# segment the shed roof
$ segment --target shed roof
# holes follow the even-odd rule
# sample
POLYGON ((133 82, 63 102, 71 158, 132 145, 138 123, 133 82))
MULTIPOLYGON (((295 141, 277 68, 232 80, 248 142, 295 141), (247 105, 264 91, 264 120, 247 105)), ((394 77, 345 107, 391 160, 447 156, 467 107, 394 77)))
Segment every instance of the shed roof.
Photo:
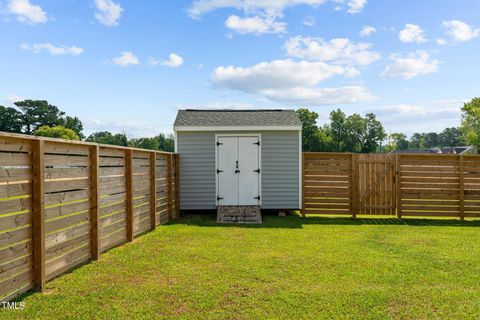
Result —
POLYGON ((280 127, 284 126, 286 127, 301 126, 302 124, 294 110, 198 110, 189 109, 185 110, 179 110, 174 125, 176 128, 181 127, 280 127))

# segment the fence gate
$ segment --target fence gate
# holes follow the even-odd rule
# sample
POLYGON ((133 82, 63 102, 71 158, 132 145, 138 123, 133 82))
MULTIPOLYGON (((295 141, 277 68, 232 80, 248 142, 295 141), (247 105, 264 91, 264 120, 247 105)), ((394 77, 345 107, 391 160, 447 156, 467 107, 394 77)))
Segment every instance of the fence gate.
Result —
POLYGON ((366 215, 396 215, 395 161, 395 156, 386 154, 360 154, 354 156, 356 159, 356 166, 358 178, 354 183, 356 183, 357 193, 357 214, 366 215))

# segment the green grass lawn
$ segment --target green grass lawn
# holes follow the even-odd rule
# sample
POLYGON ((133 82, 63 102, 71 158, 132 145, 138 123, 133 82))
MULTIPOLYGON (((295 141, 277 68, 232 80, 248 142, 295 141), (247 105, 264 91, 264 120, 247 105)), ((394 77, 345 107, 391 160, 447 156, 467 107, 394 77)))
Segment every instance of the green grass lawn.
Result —
POLYGON ((135 319, 152 318, 211 319, 329 319, 333 318, 352 319, 480 319, 480 221, 462 222, 451 220, 424 220, 362 219, 313 217, 303 220, 296 216, 282 217, 264 216, 264 224, 260 226, 219 226, 214 221, 214 216, 197 216, 186 217, 138 238, 132 243, 113 249, 102 255, 100 261, 90 263, 48 283, 46 293, 26 295, 20 298, 27 305, 25 310, 10 311, 0 310, 0 318, 10 319, 117 318, 135 319))

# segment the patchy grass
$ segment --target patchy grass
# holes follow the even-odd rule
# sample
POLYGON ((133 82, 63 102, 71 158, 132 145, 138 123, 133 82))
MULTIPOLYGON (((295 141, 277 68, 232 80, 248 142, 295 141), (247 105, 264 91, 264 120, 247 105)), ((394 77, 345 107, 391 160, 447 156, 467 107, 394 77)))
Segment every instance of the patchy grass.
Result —
POLYGON ((311 217, 304 220, 296 216, 282 217, 266 216, 262 226, 219 226, 214 221, 214 216, 189 216, 144 235, 133 242, 105 253, 99 261, 88 264, 47 284, 47 292, 43 294, 34 293, 20 298, 26 305, 26 310, 0 310, 0 318, 10 319, 117 318, 137 319, 150 318, 217 319, 258 319, 262 318, 305 319, 319 318, 366 319, 431 319, 480 319, 480 221, 462 222, 450 220, 415 220, 327 218, 311 217))

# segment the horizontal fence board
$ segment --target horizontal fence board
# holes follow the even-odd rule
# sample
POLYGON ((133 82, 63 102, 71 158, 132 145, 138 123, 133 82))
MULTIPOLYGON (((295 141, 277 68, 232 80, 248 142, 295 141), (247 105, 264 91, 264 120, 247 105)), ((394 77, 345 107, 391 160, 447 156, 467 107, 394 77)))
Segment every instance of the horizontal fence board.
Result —
POLYGON ((89 146, 85 146, 81 145, 65 143, 55 142, 45 142, 44 151, 47 154, 73 155, 82 155, 86 156, 90 154, 90 150, 89 146))
POLYGON ((392 155, 372 154, 364 155, 316 153, 303 153, 303 214, 332 214, 340 209, 342 214, 369 214, 417 216, 461 217, 473 217, 480 213, 480 156, 439 155, 392 155))
POLYGON ((62 192, 60 192, 52 194, 46 194, 45 197, 45 201, 46 207, 49 207, 53 205, 69 203, 84 200, 88 200, 90 195, 90 191, 85 189, 83 190, 74 190, 62 192))
POLYGON ((30 166, 31 164, 31 154, 25 153, 8 153, 0 152, 0 166, 7 166, 16 167, 23 166, 21 167, 30 166))
POLYGON ((127 153, 132 152, 133 189, 134 193, 133 224, 135 235, 152 229, 150 208, 152 204, 159 212, 155 215, 155 224, 168 222, 167 208, 176 208, 177 203, 175 186, 166 186, 167 177, 176 173, 167 170, 167 159, 172 158, 171 154, 147 150, 90 143, 4 133, 0 133, 0 300, 9 300, 30 289, 44 289, 44 282, 68 271, 93 258, 94 252, 101 252, 126 242, 127 231, 126 162, 127 153), (159 198, 150 197, 152 190, 150 186, 151 181, 157 181, 159 198), (33 203, 36 199, 35 212, 35 221, 40 221, 34 239, 33 228, 33 203), (152 180, 150 167, 152 155, 156 160, 156 175, 152 180), (173 192, 169 204, 166 200, 169 188, 173 192), (95 150, 98 150, 98 162, 94 160, 95 150), (38 188, 33 190, 33 181, 38 188))

